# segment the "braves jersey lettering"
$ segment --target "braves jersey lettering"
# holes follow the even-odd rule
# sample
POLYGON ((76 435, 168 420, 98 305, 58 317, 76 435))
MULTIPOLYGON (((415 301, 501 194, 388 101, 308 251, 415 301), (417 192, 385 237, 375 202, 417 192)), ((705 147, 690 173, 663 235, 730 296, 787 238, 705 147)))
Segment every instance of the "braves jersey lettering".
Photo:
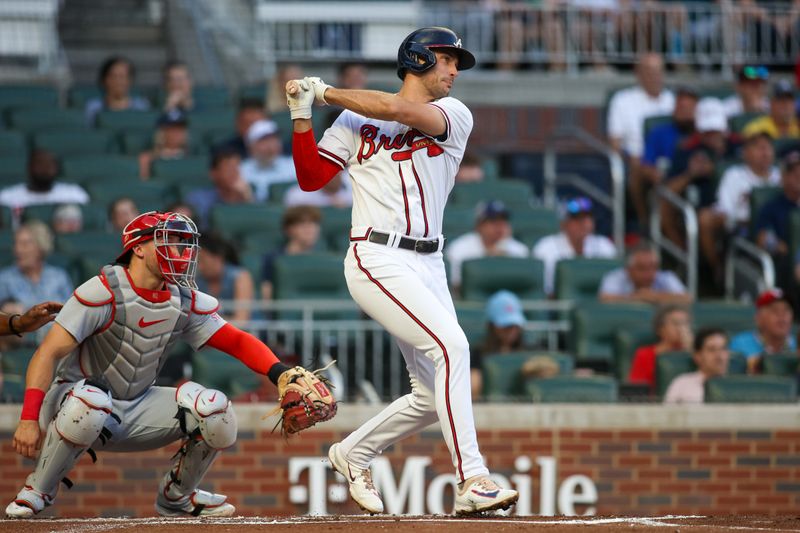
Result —
POLYGON ((413 128, 403 134, 396 135, 393 139, 383 133, 378 137, 379 130, 374 124, 365 124, 361 129, 361 143, 357 158, 359 163, 370 158, 381 149, 397 151, 391 155, 393 161, 403 161, 411 159, 412 153, 426 147, 428 157, 434 157, 443 154, 444 150, 431 139, 413 128), (411 149, 400 151, 404 146, 411 149), (418 140, 414 140, 418 137, 422 138, 418 140), (377 143, 374 141, 378 138, 377 143))

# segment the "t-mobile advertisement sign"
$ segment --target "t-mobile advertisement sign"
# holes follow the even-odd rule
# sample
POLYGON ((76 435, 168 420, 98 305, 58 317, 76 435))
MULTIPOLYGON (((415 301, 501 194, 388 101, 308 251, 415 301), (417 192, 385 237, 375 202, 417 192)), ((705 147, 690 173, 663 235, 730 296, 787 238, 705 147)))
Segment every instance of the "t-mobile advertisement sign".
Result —
MULTIPOLYGON (((508 477, 493 473, 493 480, 503 487, 516 489, 521 497, 511 513, 519 516, 532 515, 552 516, 558 514, 570 516, 577 515, 576 505, 582 506, 582 516, 595 515, 598 496, 596 485, 589 477, 582 475, 572 475, 558 482, 556 460, 552 457, 539 457, 534 460, 539 469, 539 494, 533 494, 534 463, 528 456, 518 456, 514 462, 514 473, 508 477)), ((380 457, 373 462, 372 471, 374 484, 382 496, 387 513, 416 515, 429 514, 449 514, 452 510, 452 496, 445 502, 445 488, 455 488, 456 479, 454 474, 441 474, 429 480, 425 473, 432 461, 428 456, 410 456, 403 462, 398 479, 388 459, 380 457)), ((336 483, 328 483, 328 472, 331 467, 326 457, 294 457, 289 460, 289 499, 292 504, 308 505, 308 515, 329 515, 328 503, 338 504, 345 502, 350 496, 345 478, 336 473, 336 483), (300 482, 301 478, 306 479, 304 484, 300 482)))

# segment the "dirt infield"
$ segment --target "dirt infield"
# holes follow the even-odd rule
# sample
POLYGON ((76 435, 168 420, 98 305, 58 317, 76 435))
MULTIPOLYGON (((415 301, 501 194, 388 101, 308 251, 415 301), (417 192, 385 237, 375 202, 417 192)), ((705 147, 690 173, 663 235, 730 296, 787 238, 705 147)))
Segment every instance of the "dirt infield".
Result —
POLYGON ((186 533, 197 530, 199 525, 204 533, 236 533, 269 531, 273 532, 290 531, 295 533, 312 532, 364 532, 378 529, 386 533, 425 532, 435 530, 439 533, 526 532, 540 529, 550 532, 582 531, 587 530, 602 532, 693 531, 704 532, 759 531, 800 531, 800 517, 794 516, 771 517, 767 516, 727 516, 709 517, 695 516, 558 518, 538 517, 515 518, 493 517, 467 519, 437 516, 372 517, 363 515, 326 517, 300 517, 292 518, 242 517, 222 519, 109 518, 75 519, 41 519, 20 521, 0 520, 0 533, 98 533, 129 530, 137 532, 186 533))

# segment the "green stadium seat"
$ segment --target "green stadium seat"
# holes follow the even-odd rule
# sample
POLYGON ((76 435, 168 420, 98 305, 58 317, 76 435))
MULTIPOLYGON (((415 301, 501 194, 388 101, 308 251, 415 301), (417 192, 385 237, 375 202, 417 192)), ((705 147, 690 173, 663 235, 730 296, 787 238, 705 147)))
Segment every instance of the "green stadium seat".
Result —
POLYGON ((576 355, 577 362, 598 362, 606 364, 613 364, 614 340, 616 331, 623 328, 636 331, 640 331, 646 328, 650 328, 653 313, 653 309, 650 305, 617 303, 611 304, 586 301, 578 304, 571 313, 571 334, 567 336, 567 351, 576 355))
POLYGON ((541 379, 530 379, 526 381, 525 388, 531 400, 536 403, 616 403, 618 399, 618 384, 613 378, 602 376, 583 377, 565 376, 558 376, 553 378, 541 379))
POLYGON ((604 275, 610 271, 622 266, 623 262, 619 259, 598 259, 577 258, 559 261, 556 266, 555 287, 555 298, 561 300, 595 300, 604 275))
POLYGON ((81 129, 86 128, 86 122, 84 113, 78 110, 72 109, 46 108, 37 107, 33 108, 26 108, 14 110, 10 114, 10 124, 13 129, 29 134, 38 131, 44 131, 50 129, 62 129, 66 128, 75 129, 81 129))
POLYGON ((37 347, 22 347, 16 349, 4 351, 0 359, 0 365, 4 380, 10 375, 25 376, 28 365, 37 347))
POLYGON ((484 173, 484 180, 493 181, 500 179, 500 166, 499 162, 497 158, 491 157, 487 157, 481 161, 481 166, 484 173))
POLYGON ((649 324, 641 324, 638 329, 631 325, 616 330, 614 336, 614 374, 619 382, 628 382, 628 378, 636 350, 643 346, 651 345, 657 342, 657 338, 653 332, 649 324))
POLYGON ((458 321, 468 340, 471 349, 479 349, 484 340, 487 331, 486 318, 486 314, 483 307, 467 306, 459 302, 455 304, 458 321))
POLYGON ((233 356, 210 348, 206 348, 192 354, 192 380, 197 381, 207 387, 222 391, 231 398, 256 389, 260 386, 261 381, 258 375, 233 356))
POLYGON ((62 164, 62 176, 68 180, 84 182, 93 181, 116 181, 129 180, 139 176, 139 161, 134 157, 119 155, 96 155, 76 155, 64 157, 62 164))
POLYGON ((445 209, 443 219, 443 235, 451 242, 460 236, 475 230, 475 207, 465 207, 449 205, 445 209))
POLYGON ((730 352, 730 355, 728 369, 728 374, 735 375, 743 375, 747 373, 747 358, 742 354, 738 352, 730 352))
POLYGON ((543 263, 539 260, 524 258, 498 257, 486 257, 465 261, 462 266, 462 274, 461 297, 466 300, 486 300, 497 291, 505 289, 513 292, 522 299, 539 299, 544 297, 543 288, 543 263))
POLYGON ((40 221, 47 225, 50 225, 52 219, 52 215, 57 205, 55 204, 43 204, 39 205, 30 205, 25 208, 22 213, 21 220, 24 222, 35 220, 40 221))
POLYGON ((512 210, 510 221, 516 238, 531 248, 542 237, 559 232, 560 226, 557 212, 553 209, 537 206, 512 210))
POLYGON ((242 87, 239 88, 238 98, 240 100, 244 99, 249 100, 253 100, 258 99, 265 100, 267 93, 267 84, 262 82, 242 87))
POLYGON ((35 133, 34 138, 34 146, 52 152, 58 157, 63 157, 72 155, 115 153, 119 150, 115 139, 111 132, 99 130, 64 129, 35 133))
POLYGON ((0 131, 0 155, 5 156, 21 156, 27 160, 28 147, 24 133, 13 131, 0 131))
POLYGON ((691 353, 687 352, 666 352, 659 354, 656 358, 656 366, 655 370, 656 386, 656 391, 659 397, 663 397, 674 378, 682 374, 695 371, 696 367, 691 353))
POLYGON ((270 204, 278 206, 284 206, 283 198, 287 192, 298 184, 295 182, 285 182, 283 183, 274 183, 269 186, 269 193, 267 201, 270 204))
MULTIPOLYGON (((277 300, 320 299, 338 299, 350 301, 350 296, 344 277, 343 257, 337 255, 327 254, 304 254, 290 256, 284 255, 277 258, 274 263, 273 278, 273 298, 277 300)), ((315 318, 325 320, 348 319, 355 319, 359 316, 357 311, 347 311, 315 312, 315 318)), ((280 312, 279 317, 300 319, 300 312, 280 312)))
POLYGON ((83 227, 85 231, 107 231, 109 228, 108 216, 107 209, 103 206, 90 203, 88 204, 80 205, 83 217, 83 227))
POLYGON ((204 109, 209 108, 230 107, 232 103, 230 94, 226 86, 195 86, 193 89, 193 99, 197 105, 204 109))
POLYGON ((672 123, 673 119, 672 115, 660 115, 656 116, 652 116, 645 119, 643 127, 643 137, 646 139, 649 134, 654 128, 668 124, 672 123))
POLYGON ((797 399, 797 382, 796 378, 777 376, 761 375, 751 376, 728 376, 713 378, 706 381, 705 386, 705 403, 795 403, 797 399))
POLYGON ((210 219, 212 228, 224 237, 231 239, 238 239, 252 232, 273 232, 282 236, 281 223, 283 209, 262 204, 240 204, 230 205, 222 204, 212 207, 210 219))
POLYGON ((68 105, 73 108, 83 110, 90 99, 99 98, 103 95, 101 89, 95 85, 79 85, 71 87, 68 91, 68 105))
POLYGON ((189 128, 192 136, 200 139, 208 132, 214 130, 226 130, 230 131, 232 135, 235 134, 235 118, 236 112, 232 109, 226 109, 214 109, 199 111, 193 111, 189 113, 188 118, 189 128))
POLYGON ((731 132, 736 133, 740 133, 748 123, 755 119, 764 115, 764 113, 758 112, 751 112, 749 113, 745 113, 733 116, 729 118, 728 123, 731 132))
POLYGON ((58 93, 56 88, 51 86, 33 85, 2 85, 0 88, 0 110, 16 107, 58 107, 58 93))
POLYGON ((530 185, 526 182, 507 179, 488 182, 480 182, 456 184, 451 193, 451 202, 455 205, 467 207, 474 207, 480 203, 491 200, 501 200, 513 212, 524 209, 530 209, 532 193, 530 185))
POLYGON ((800 212, 794 210, 789 217, 789 257, 793 258, 797 256, 799 250, 800 252, 800 212))
POLYGON ((137 156, 143 152, 152 148, 154 137, 153 131, 133 130, 123 132, 118 135, 123 154, 130 156, 137 156))
POLYGON ((779 161, 783 160, 788 153, 800 149, 800 139, 788 137, 790 138, 781 138, 773 140, 773 146, 776 158, 779 161))
POLYGON ((349 246, 349 236, 351 225, 351 209, 348 208, 322 207, 321 231, 323 239, 325 240, 328 248, 332 250, 343 252, 347 250, 349 246))
POLYGON ((574 368, 574 361, 572 357, 566 354, 527 352, 516 352, 512 353, 485 354, 482 358, 483 392, 485 398, 489 401, 505 401, 525 398, 525 379, 521 372, 522 366, 533 357, 546 357, 551 359, 559 365, 559 375, 570 375, 574 368))
MULTIPOLYGON (((293 129, 293 124, 290 115, 290 111, 286 111, 272 114, 270 118, 276 122, 284 146, 290 146, 293 129)), ((315 138, 320 139, 322 132, 314 129, 315 134, 315 138)), ((323 113, 315 113, 312 115, 323 115, 323 113)))
MULTIPOLYGON (((9 231, 0 231, 0 252, 10 252, 13 248, 13 234, 9 231)), ((6 206, 0 206, 0 228, 5 230, 11 228, 12 216, 11 209, 6 206)))
POLYGON ((124 110, 119 111, 102 111, 97 115, 96 126, 100 128, 118 132, 129 130, 136 130, 140 131, 155 130, 157 121, 160 114, 158 111, 124 110))
POLYGON ((209 176, 209 162, 207 157, 203 156, 189 156, 178 159, 158 159, 153 161, 151 169, 153 178, 157 180, 162 180, 169 183, 189 184, 199 187, 208 186, 212 184, 209 176))
POLYGON ((78 274, 79 281, 76 282, 76 286, 86 280, 94 276, 99 274, 103 267, 108 264, 112 264, 119 252, 121 244, 121 238, 117 237, 117 244, 115 248, 109 249, 84 251, 74 262, 73 268, 78 274))
POLYGON ((116 199, 124 196, 129 197, 135 202, 141 213, 151 210, 160 210, 175 201, 176 197, 173 188, 169 185, 152 181, 146 182, 131 179, 130 183, 121 182, 90 183, 86 186, 93 202, 106 207, 116 199))
MULTIPOLYGON (((285 241, 283 234, 275 231, 259 231, 248 233, 240 237, 238 241, 243 252, 248 253, 255 253, 261 256, 283 245, 285 241)), ((326 251, 323 248, 318 251, 326 251)), ((260 279, 260 271, 259 275, 256 279, 260 279)))
POLYGON ((797 376, 798 372, 798 354, 792 353, 784 353, 782 354, 773 354, 762 357, 762 363, 763 373, 767 375, 790 376, 797 376))
POLYGON ((56 242, 55 249, 64 254, 77 258, 83 255, 99 255, 113 259, 114 254, 118 251, 121 245, 121 240, 119 235, 114 234, 103 231, 84 231, 77 233, 61 234, 56 236, 56 242))
POLYGON ((755 310, 754 306, 733 301, 718 301, 708 300, 694 303, 692 307, 693 323, 695 330, 707 327, 719 327, 726 331, 728 335, 753 328, 755 310))
POLYGON ((755 235, 755 228, 759 213, 764 205, 778 195, 782 193, 782 188, 778 186, 768 186, 764 187, 757 187, 752 189, 749 196, 750 210, 751 215, 748 230, 750 238, 755 241, 757 235, 755 235))
MULTIPOLYGON (((26 181, 27 177, 27 156, 24 154, 19 154, 15 155, 0 155, 0 188, 5 187, 26 181)), ((0 139, 0 146, 2 143, 2 139, 0 139)), ((1 137, 3 132, 0 132, 1 137)))
MULTIPOLYGON (((234 130, 229 128, 225 129, 213 129, 203 133, 198 131, 198 134, 202 134, 200 141, 203 145, 207 153, 215 147, 232 139, 236 134, 234 130)), ((190 137, 194 140, 194 136, 190 137)))

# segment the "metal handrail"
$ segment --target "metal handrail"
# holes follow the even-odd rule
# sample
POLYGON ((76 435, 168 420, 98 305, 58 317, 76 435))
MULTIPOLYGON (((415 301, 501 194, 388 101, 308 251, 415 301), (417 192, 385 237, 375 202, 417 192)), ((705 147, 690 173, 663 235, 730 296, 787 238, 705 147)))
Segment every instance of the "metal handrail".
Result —
POLYGON ((650 196, 650 234, 651 240, 659 254, 662 249, 685 266, 687 287, 692 296, 696 299, 698 284, 698 243, 699 227, 695 209, 692 204, 665 186, 661 185, 652 189, 650 196), (660 201, 664 201, 681 211, 686 233, 686 250, 664 237, 661 228, 661 218, 660 201))
POLYGON ((613 239, 620 255, 624 253, 625 213, 625 177, 624 164, 621 156, 608 145, 580 127, 570 126, 558 130, 549 138, 545 147, 543 162, 544 186, 543 201, 546 206, 553 208, 557 208, 556 188, 559 182, 569 184, 582 191, 598 203, 607 207, 612 211, 613 223, 613 239), (557 141, 566 139, 576 140, 596 152, 600 153, 608 159, 611 178, 611 194, 603 191, 582 177, 574 174, 559 174, 557 170, 557 141))
POLYGON ((776 278, 774 263, 771 256, 764 250, 742 237, 735 237, 731 243, 728 250, 725 267, 725 289, 726 297, 730 299, 735 298, 735 274, 739 273, 753 279, 756 283, 759 292, 774 287, 776 278), (738 252, 759 264, 761 268, 760 273, 752 266, 736 260, 738 252))

